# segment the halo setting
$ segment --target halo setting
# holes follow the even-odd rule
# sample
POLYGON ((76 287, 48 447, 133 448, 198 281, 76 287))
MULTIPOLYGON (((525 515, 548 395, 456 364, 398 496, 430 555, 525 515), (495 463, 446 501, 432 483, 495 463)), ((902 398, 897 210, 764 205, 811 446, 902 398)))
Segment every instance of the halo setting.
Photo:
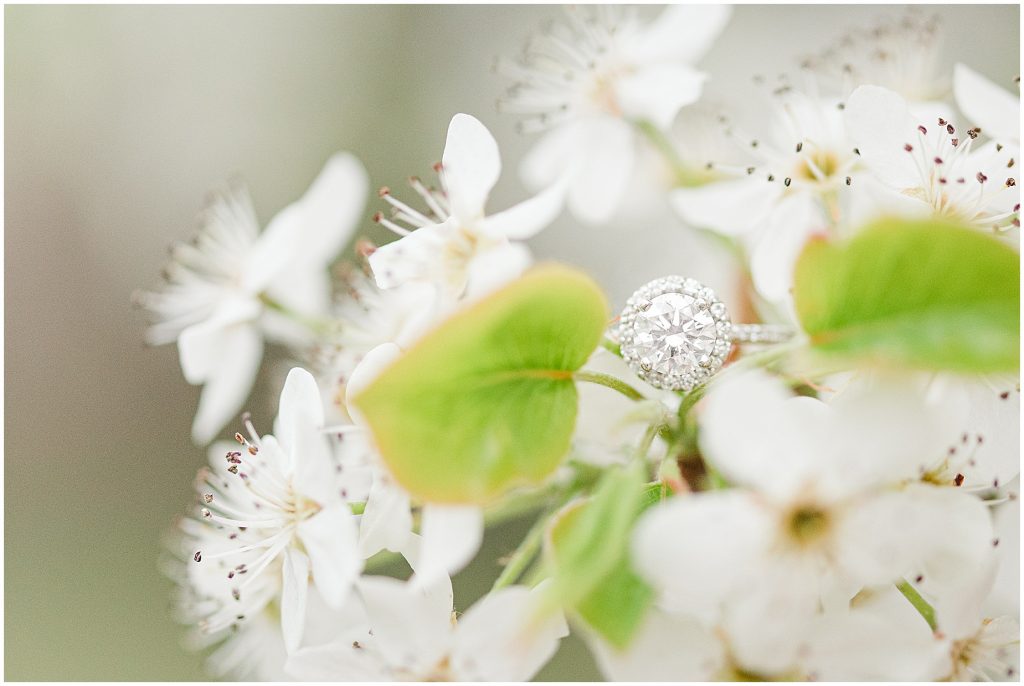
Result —
POLYGON ((657 388, 688 391, 712 376, 722 367, 732 345, 732 326, 727 309, 717 298, 714 292, 693 279, 676 276, 669 276, 652 281, 637 290, 629 299, 620 316, 618 333, 623 359, 638 376, 657 388))

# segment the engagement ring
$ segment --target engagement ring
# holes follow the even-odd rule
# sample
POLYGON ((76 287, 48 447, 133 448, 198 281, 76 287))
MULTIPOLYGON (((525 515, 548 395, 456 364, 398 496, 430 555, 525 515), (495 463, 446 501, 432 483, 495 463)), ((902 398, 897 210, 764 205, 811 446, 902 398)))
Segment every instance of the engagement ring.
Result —
POLYGON ((629 298, 617 324, 609 333, 620 344, 622 357, 638 376, 653 386, 665 389, 688 391, 709 378, 721 369, 734 343, 770 344, 788 341, 794 334, 793 329, 784 325, 732 324, 727 309, 711 289, 692 279, 678 276, 668 276, 651 281, 639 289, 629 298))

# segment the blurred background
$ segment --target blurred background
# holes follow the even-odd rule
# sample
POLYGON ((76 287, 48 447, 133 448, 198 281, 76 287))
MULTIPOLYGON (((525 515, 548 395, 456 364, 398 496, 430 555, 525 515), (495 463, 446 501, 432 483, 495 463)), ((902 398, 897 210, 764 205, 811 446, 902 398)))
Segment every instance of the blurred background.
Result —
MULTIPOLYGON (((491 71, 495 56, 514 54, 537 27, 561 12, 551 6, 133 7, 9 6, 5 8, 5 406, 5 677, 14 680, 186 680, 203 678, 202 657, 185 651, 168 612, 170 584, 157 571, 162 535, 192 501, 191 481, 206 454, 188 441, 198 390, 183 381, 174 347, 146 348, 141 341, 145 318, 130 303, 134 289, 155 286, 170 241, 189 237, 206 191, 233 174, 247 180, 263 221, 302 193, 334 150, 351 150, 365 162, 374 185, 400 186, 409 174, 427 175, 440 156, 448 120, 459 110, 477 115, 500 140, 506 168, 491 205, 498 209, 525 197, 514 167, 534 138, 516 134, 514 117, 496 114, 495 103, 507 82, 491 71)), ((531 242, 537 256, 562 260, 589 270, 606 288, 612 303, 621 301, 636 285, 668 272, 694 275, 729 296, 717 253, 658 207, 603 228, 585 229, 566 216, 531 242)), ((834 6, 739 6, 724 34, 700 65, 711 74, 707 97, 742 103, 752 75, 791 70, 797 56, 825 48, 850 27, 900 12, 898 7, 834 6)), ((922 8, 942 16, 946 37, 940 67, 963 61, 1004 85, 1019 73, 1019 7, 971 5, 922 8)), ((481 558, 456 579, 456 607, 463 609, 491 585, 500 555, 512 549, 524 531, 515 524, 491 532, 481 558)), ((571 638, 539 678, 565 680, 598 678, 582 643, 571 638)), ((268 365, 250 403, 257 417, 269 417, 278 395, 280 370, 268 365)))

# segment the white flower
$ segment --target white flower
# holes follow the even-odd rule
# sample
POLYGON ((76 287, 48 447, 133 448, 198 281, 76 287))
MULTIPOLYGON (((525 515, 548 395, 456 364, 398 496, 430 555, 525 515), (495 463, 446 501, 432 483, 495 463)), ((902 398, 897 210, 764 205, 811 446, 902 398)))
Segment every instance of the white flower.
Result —
POLYGON ((537 614, 534 592, 524 587, 509 587, 490 594, 456 619, 450 580, 445 576, 426 586, 380 577, 373 577, 360 580, 359 591, 367 610, 368 624, 365 634, 355 639, 347 635, 332 644, 301 649, 289 658, 285 671, 302 680, 371 680, 525 681, 531 679, 556 651, 560 638, 568 634, 564 618, 558 614, 544 617, 537 614))
POLYGON ((1020 473, 1019 435, 1020 429, 1020 398, 1019 381, 1014 377, 976 377, 938 376, 930 384, 929 392, 940 402, 956 404, 964 408, 960 424, 962 431, 956 441, 926 469, 921 479, 934 484, 953 486, 976 491, 994 490, 1007 485, 1020 473))
POLYGON ((954 68, 954 93, 958 107, 964 115, 979 126, 991 138, 1012 142, 1019 146, 1020 136, 1020 98, 1001 88, 965 65, 957 64, 954 68))
POLYGON ((846 133, 838 101, 811 97, 783 86, 770 100, 769 134, 766 138, 743 133, 730 126, 728 133, 748 155, 749 164, 737 165, 712 163, 711 167, 724 180, 700 186, 675 189, 670 196, 673 207, 688 224, 737 238, 748 253, 752 278, 757 289, 768 301, 779 302, 787 299, 792 283, 793 266, 805 242, 813 233, 825 233, 839 220, 841 204, 849 194, 859 190, 859 183, 854 183, 856 155, 846 133))
MULTIPOLYGON (((937 559, 909 581, 920 594, 935 609, 936 627, 933 638, 934 645, 942 651, 943 659, 932 679, 955 680, 997 680, 1016 679, 1019 667, 1019 624, 1015 618, 1003 615, 1006 609, 1001 607, 998 614, 990 614, 988 610, 995 583, 1001 571, 1000 565, 1019 563, 1019 554, 1012 559, 999 556, 1001 539, 996 537, 991 539, 986 556, 979 556, 979 563, 969 568, 937 559)), ((966 531, 953 513, 935 523, 947 529, 952 537, 966 531)), ((1019 614, 1018 602, 1009 610, 1019 614)), ((1014 580, 1014 585, 1019 588, 1019 577, 1014 580)))
POLYGON ((1010 617, 1001 617, 993 619, 986 619, 955 634, 951 635, 950 658, 952 669, 948 676, 949 680, 960 681, 997 680, 1016 680, 1019 674, 1020 630, 1018 621, 1010 617))
POLYGON ((855 27, 833 42, 824 50, 803 60, 802 66, 813 71, 820 82, 841 97, 847 97, 857 86, 869 84, 885 87, 900 94, 910 102, 932 106, 943 99, 949 88, 948 78, 941 68, 941 19, 935 14, 922 14, 920 8, 911 8, 898 15, 882 17, 869 27, 855 27))
POLYGON ((411 282, 425 282, 435 285, 446 299, 460 297, 468 288, 471 295, 482 293, 520 274, 530 262, 529 252, 518 242, 534 235, 551 222, 561 210, 563 190, 561 184, 555 184, 528 200, 496 214, 485 215, 485 203, 500 174, 501 164, 497 143, 481 122, 467 114, 458 114, 451 120, 441 164, 437 167, 442 188, 438 191, 424 187, 415 177, 410 183, 430 209, 425 215, 393 197, 388 189, 381 189, 381 196, 395 208, 391 220, 378 214, 376 220, 400 236, 398 240, 376 249, 368 259, 379 287, 392 288, 411 282))
POLYGON ((998 232, 1019 226, 1018 146, 1010 140, 993 140, 979 147, 975 143, 981 132, 978 128, 959 129, 948 116, 925 122, 914 116, 903 98, 894 92, 875 86, 861 86, 850 96, 844 113, 850 137, 862 155, 865 165, 887 186, 925 205, 935 215, 965 222, 998 232))
POLYGON ((311 374, 297 367, 290 372, 282 392, 274 435, 258 436, 248 421, 249 439, 236 434, 242 449, 225 451, 218 445, 211 457, 211 468, 200 473, 198 486, 202 507, 194 517, 183 521, 183 528, 194 550, 188 576, 196 594, 207 603, 202 629, 217 633, 263 611, 271 603, 278 605, 285 644, 292 651, 302 642, 310 575, 322 600, 331 608, 341 608, 363 566, 357 545, 357 524, 346 499, 337 487, 335 466, 323 427, 321 397, 311 374))
POLYGON ((248 397, 262 358, 264 335, 293 343, 300 335, 294 324, 266 305, 270 302, 303 316, 326 313, 330 295, 327 267, 351 235, 364 206, 367 187, 366 175, 360 163, 348 153, 333 156, 303 198, 279 212, 261 234, 248 193, 237 187, 216 198, 203 217, 202 226, 192 242, 174 245, 163 290, 139 294, 139 300, 156 319, 146 336, 154 345, 177 341, 183 373, 188 383, 204 385, 192 430, 194 441, 205 444, 211 440, 248 397))
POLYGON ((503 110, 528 115, 522 126, 525 130, 546 132, 521 164, 521 175, 528 186, 541 189, 568 175, 571 179, 567 202, 574 215, 589 224, 606 221, 619 204, 634 170, 638 135, 633 125, 642 122, 666 131, 681 108, 699 99, 706 76, 691 66, 706 52, 729 19, 730 8, 718 5, 677 5, 666 8, 658 18, 647 25, 639 19, 636 9, 611 6, 568 9, 568 23, 555 25, 532 41, 519 61, 502 63, 503 70, 516 81, 499 105, 503 110))
MULTIPOLYGON (((819 681, 929 680, 942 676, 947 654, 945 647, 937 644, 924 620, 893 587, 894 608, 902 612, 896 619, 858 606, 853 610, 843 609, 817 616, 801 631, 791 631, 780 638, 796 648, 787 652, 793 659, 791 664, 774 672, 761 671, 757 664, 744 664, 742 647, 722 626, 709 626, 686 614, 673 615, 657 608, 651 610, 643 624, 626 649, 620 651, 593 636, 589 642, 604 676, 616 681, 819 681)), ((775 626, 764 626, 759 629, 765 633, 776 631, 775 626)))
POLYGON ((791 640, 821 608, 844 606, 865 586, 897 582, 901 577, 932 576, 938 563, 946 577, 973 575, 989 559, 993 534, 990 515, 981 500, 955 490, 918 486, 887 488, 917 474, 921 465, 943 450, 957 426, 945 405, 929 403, 902 383, 847 390, 830 403, 790 396, 781 384, 757 372, 722 378, 712 389, 700 417, 702 451, 715 469, 738 488, 673 498, 644 515, 635 533, 634 552, 637 567, 661 593, 661 604, 667 611, 689 613, 706 622, 719 622, 730 635, 735 658, 749 669, 768 674, 786 670, 795 662, 797 646, 791 640))

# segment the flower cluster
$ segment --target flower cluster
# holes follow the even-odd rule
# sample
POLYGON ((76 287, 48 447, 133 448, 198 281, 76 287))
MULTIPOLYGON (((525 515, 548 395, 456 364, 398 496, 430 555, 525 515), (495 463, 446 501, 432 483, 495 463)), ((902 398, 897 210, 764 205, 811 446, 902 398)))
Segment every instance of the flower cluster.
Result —
POLYGON ((176 582, 176 611, 216 676, 265 680, 530 680, 549 661, 572 626, 586 640, 604 676, 618 680, 873 680, 1014 679, 1019 661, 1016 590, 1019 388, 1016 365, 999 356, 1006 341, 987 335, 1019 298, 986 286, 993 272, 939 274, 961 289, 942 301, 925 277, 929 265, 885 255, 871 272, 924 290, 895 304, 891 292, 848 296, 840 315, 808 316, 841 288, 824 276, 863 273, 837 266, 823 276, 800 266, 810 249, 900 232, 865 229, 879 220, 909 222, 1019 264, 1019 98, 962 64, 943 75, 938 58, 939 23, 915 12, 849 34, 774 82, 756 77, 765 99, 751 132, 736 124, 747 112, 709 117, 693 108, 710 76, 696 67, 731 18, 728 6, 680 6, 650 18, 636 8, 573 8, 497 68, 512 82, 498 110, 519 115, 523 134, 539 136, 518 171, 535 194, 505 210, 489 211, 488 198, 502 171, 498 142, 475 116, 452 117, 433 185, 413 175, 407 194, 380 187, 374 222, 394 236, 381 246, 356 238, 370 184, 362 164, 348 152, 333 155, 305 195, 260 228, 247 192, 236 184, 214 197, 193 240, 173 247, 163 286, 137 296, 152 317, 149 341, 177 344, 184 378, 203 387, 191 435, 210 455, 196 480, 196 505, 174 528, 166 571, 176 582), (714 292, 682 277, 667 277, 630 300, 622 322, 644 312, 643 341, 618 338, 615 320, 600 344, 587 333, 587 288, 577 292, 579 314, 553 309, 561 292, 514 290, 539 274, 526 242, 567 211, 588 226, 613 226, 630 207, 630 183, 652 162, 669 172, 666 221, 720 234, 734 258, 751 318, 798 330, 793 342, 749 356, 714 292), (529 516, 536 521, 486 596, 467 609, 456 605, 451 578, 477 556, 488 523, 529 516), (246 405, 268 342, 284 345, 293 360, 268 432, 243 413, 232 441, 214 441, 246 405), (656 381, 685 354, 693 371, 682 389, 656 381), (851 338, 822 330, 879 312, 851 338), (692 284, 692 297, 670 295, 676 284, 692 284), (690 312, 651 301, 668 294, 690 312), (331 266, 350 242, 355 255, 331 266), (698 143, 689 116, 703 119, 698 143))

